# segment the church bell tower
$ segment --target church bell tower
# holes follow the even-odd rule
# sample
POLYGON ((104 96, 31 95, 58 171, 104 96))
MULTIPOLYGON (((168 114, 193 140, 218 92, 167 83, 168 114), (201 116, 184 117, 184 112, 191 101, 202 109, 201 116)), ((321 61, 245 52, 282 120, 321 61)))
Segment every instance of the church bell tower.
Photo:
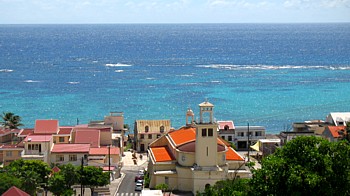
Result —
POLYGON ((214 105, 207 101, 199 104, 200 114, 200 121, 196 125, 196 144, 195 157, 195 161, 198 166, 205 167, 217 166, 217 139, 218 123, 214 122, 214 118, 213 113, 214 105))

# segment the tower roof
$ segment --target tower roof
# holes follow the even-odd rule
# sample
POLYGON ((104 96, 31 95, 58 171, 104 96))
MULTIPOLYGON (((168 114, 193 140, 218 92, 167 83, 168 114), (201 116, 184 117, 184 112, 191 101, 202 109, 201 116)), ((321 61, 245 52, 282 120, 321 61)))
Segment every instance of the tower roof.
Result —
POLYGON ((214 107, 214 105, 207 101, 203 102, 198 105, 201 107, 214 107))

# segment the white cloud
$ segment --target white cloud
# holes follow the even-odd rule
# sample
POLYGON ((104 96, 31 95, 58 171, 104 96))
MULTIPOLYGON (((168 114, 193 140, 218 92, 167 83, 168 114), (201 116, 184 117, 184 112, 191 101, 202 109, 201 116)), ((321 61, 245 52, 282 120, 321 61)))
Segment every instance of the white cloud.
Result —
POLYGON ((209 0, 208 2, 208 6, 211 7, 217 7, 226 8, 231 7, 244 8, 264 8, 269 7, 274 5, 275 4, 267 1, 258 1, 240 0, 209 0))
POLYGON ((300 8, 304 9, 311 8, 342 8, 340 7, 350 8, 350 0, 286 0, 288 1, 284 1, 283 6, 287 8, 300 8))

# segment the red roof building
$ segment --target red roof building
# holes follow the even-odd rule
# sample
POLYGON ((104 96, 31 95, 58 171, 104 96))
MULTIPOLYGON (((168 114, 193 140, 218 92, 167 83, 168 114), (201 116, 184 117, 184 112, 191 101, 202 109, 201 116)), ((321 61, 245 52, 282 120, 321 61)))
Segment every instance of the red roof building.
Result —
POLYGON ((251 175, 250 171, 245 169, 245 159, 232 148, 229 143, 222 139, 219 135, 219 126, 225 127, 234 128, 233 122, 224 122, 220 124, 215 121, 213 115, 214 105, 208 102, 199 104, 200 118, 200 122, 194 122, 188 123, 189 116, 191 119, 195 115, 191 112, 186 113, 187 121, 186 126, 177 130, 171 131, 159 138, 149 145, 148 155, 149 159, 148 169, 150 176, 150 188, 154 188, 157 184, 166 182, 169 186, 182 191, 191 191, 195 194, 198 191, 203 191, 207 184, 214 185, 219 180, 228 179, 232 179, 238 176, 242 178, 247 178, 251 175))
POLYGON ((322 134, 324 138, 328 139, 330 141, 335 142, 333 141, 338 141, 342 139, 346 133, 345 131, 346 127, 347 126, 327 126, 322 134))
POLYGON ((30 196, 29 194, 23 191, 15 186, 12 186, 12 187, 2 194, 2 196, 30 196))
POLYGON ((52 149, 51 152, 52 153, 89 153, 90 149, 90 144, 54 144, 52 149))
POLYGON ((49 134, 47 135, 57 134, 59 130, 59 125, 58 120, 36 120, 35 124, 34 133, 35 134, 49 134))

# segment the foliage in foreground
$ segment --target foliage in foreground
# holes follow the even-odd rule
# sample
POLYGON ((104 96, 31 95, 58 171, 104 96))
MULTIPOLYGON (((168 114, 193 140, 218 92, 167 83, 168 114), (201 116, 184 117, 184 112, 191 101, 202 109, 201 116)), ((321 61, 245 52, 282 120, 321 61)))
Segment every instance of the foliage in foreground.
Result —
POLYGON ((277 150, 274 154, 267 157, 262 160, 262 168, 257 170, 253 170, 253 175, 252 179, 242 179, 219 181, 213 186, 206 188, 205 192, 201 194, 218 196, 231 195, 350 195, 350 160, 350 146, 348 142, 344 141, 332 143, 324 139, 312 136, 310 137, 298 137, 289 142, 282 148, 277 150))
POLYGON ((2 116, 1 114, 0 117, 1 118, 0 125, 3 126, 4 128, 15 129, 16 129, 21 126, 25 126, 21 123, 21 117, 10 112, 3 112, 2 116))

